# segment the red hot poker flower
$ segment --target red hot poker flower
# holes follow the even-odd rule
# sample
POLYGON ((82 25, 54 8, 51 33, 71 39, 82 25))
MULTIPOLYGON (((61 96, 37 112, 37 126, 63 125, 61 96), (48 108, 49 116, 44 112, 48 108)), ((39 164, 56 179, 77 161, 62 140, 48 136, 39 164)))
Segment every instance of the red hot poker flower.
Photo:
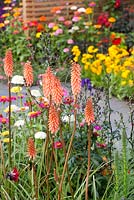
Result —
POLYGON ((33 83, 33 71, 31 63, 28 61, 24 64, 24 78, 26 82, 26 86, 31 86, 33 83))
POLYGON ((4 61, 4 69, 6 76, 11 77, 12 77, 13 71, 13 60, 12 53, 11 49, 8 49, 6 52, 5 58, 4 61))
POLYGON ((36 155, 36 151, 33 138, 29 138, 28 141, 28 154, 30 158, 30 159, 34 159, 36 155))
POLYGON ((94 113, 93 109, 92 100, 90 97, 87 101, 85 109, 85 120, 89 127, 91 123, 94 122, 95 118, 94 117, 94 113))

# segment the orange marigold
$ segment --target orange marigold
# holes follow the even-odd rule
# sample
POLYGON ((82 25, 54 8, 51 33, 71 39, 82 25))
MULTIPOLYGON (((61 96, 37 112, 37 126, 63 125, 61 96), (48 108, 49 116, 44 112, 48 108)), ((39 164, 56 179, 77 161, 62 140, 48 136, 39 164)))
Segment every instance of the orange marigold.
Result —
POLYGON ((59 128, 59 116, 57 111, 54 105, 52 103, 49 110, 49 118, 48 122, 49 126, 49 131, 53 134, 57 132, 59 128))
POLYGON ((56 105, 60 105, 62 102, 63 92, 63 88, 62 88, 60 80, 56 77, 54 77, 54 84, 52 90, 52 99, 56 105))
POLYGON ((8 77, 12 77, 13 71, 13 60, 12 51, 13 50, 9 49, 6 51, 4 62, 4 69, 5 73, 8 77))
POLYGON ((45 74, 42 76, 42 80, 43 92, 44 96, 49 99, 50 97, 51 94, 52 96, 52 90, 54 83, 54 76, 50 68, 51 67, 48 67, 45 74))
POLYGON ((95 118, 94 117, 94 112, 92 102, 92 100, 93 99, 89 98, 86 103, 85 112, 85 120, 89 127, 91 123, 94 122, 95 118))
POLYGON ((74 96, 74 97, 80 93, 81 87, 81 70, 80 65, 74 62, 72 63, 71 76, 71 82, 72 92, 74 96))
POLYGON ((31 63, 28 61, 24 64, 24 78, 26 82, 27 87, 28 86, 31 86, 33 83, 33 71, 31 63))
POLYGON ((34 159, 36 155, 36 151, 33 138, 30 137, 28 140, 28 156, 31 158, 29 159, 34 159))

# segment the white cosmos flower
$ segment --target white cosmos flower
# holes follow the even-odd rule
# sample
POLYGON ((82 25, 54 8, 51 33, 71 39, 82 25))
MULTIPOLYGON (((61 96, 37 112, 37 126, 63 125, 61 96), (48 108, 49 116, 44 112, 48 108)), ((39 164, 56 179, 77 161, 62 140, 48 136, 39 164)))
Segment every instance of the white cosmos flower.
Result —
MULTIPOLYGON (((19 108, 19 107, 13 104, 11 106, 11 112, 16 112, 19 108)), ((6 108, 5 108, 4 112, 8 113, 9 111, 9 106, 6 108)))
POLYGON ((36 132, 35 135, 35 139, 45 139, 47 135, 46 134, 45 132, 39 131, 40 132, 36 132))
POLYGON ((32 90, 31 91, 31 95, 35 97, 39 97, 42 96, 39 90, 34 89, 32 90))
POLYGON ((85 13, 86 9, 82 7, 77 10, 79 13, 85 13))
POLYGON ((67 115, 66 115, 62 117, 62 121, 67 123, 72 122, 74 122, 74 115, 69 116, 67 115))
POLYGON ((14 126, 19 127, 23 126, 25 123, 25 121, 20 119, 21 120, 17 120, 14 125, 14 126))
POLYGON ((15 84, 24 85, 24 80, 23 76, 17 75, 16 75, 12 77, 11 83, 15 84))
POLYGON ((77 10, 77 6, 73 6, 69 8, 72 10, 77 10))
POLYGON ((79 27, 78 26, 74 26, 73 25, 72 30, 79 30, 79 27))

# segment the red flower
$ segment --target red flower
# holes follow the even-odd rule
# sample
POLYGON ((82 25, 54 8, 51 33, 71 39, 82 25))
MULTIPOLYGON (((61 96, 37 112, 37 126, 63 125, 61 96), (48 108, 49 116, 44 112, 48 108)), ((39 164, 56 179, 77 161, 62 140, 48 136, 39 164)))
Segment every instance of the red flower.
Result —
POLYGON ((17 182, 19 178, 19 173, 16 167, 14 167, 12 171, 8 173, 7 172, 6 178, 8 178, 13 181, 17 182))
POLYGON ((112 44, 115 45, 120 45, 121 43, 121 38, 116 38, 112 40, 112 44))
POLYGON ((115 0, 114 8, 116 8, 116 9, 120 7, 121 5, 121 0, 115 0))
POLYGON ((54 147, 55 149, 59 149, 63 148, 63 145, 61 141, 58 141, 54 142, 54 147))

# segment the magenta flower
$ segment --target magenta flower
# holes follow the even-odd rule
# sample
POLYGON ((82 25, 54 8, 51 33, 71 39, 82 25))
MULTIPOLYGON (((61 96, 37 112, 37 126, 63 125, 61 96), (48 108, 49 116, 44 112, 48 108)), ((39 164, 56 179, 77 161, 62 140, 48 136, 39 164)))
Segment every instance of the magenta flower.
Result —
POLYGON ((9 98, 5 96, 0 96, 0 102, 5 103, 5 102, 9 102, 9 98))
POLYGON ((101 130, 101 126, 97 125, 93 127, 95 128, 94 129, 98 131, 101 130))
POLYGON ((89 7, 95 7, 96 5, 96 3, 95 2, 91 2, 87 5, 89 5, 89 7))
POLYGON ((55 149, 59 149, 63 148, 63 145, 61 141, 58 141, 54 142, 54 147, 55 149))
POLYGON ((8 178, 12 181, 13 181, 17 182, 19 178, 19 173, 16 167, 14 167, 12 171, 8 173, 7 172, 6 178, 8 178))

